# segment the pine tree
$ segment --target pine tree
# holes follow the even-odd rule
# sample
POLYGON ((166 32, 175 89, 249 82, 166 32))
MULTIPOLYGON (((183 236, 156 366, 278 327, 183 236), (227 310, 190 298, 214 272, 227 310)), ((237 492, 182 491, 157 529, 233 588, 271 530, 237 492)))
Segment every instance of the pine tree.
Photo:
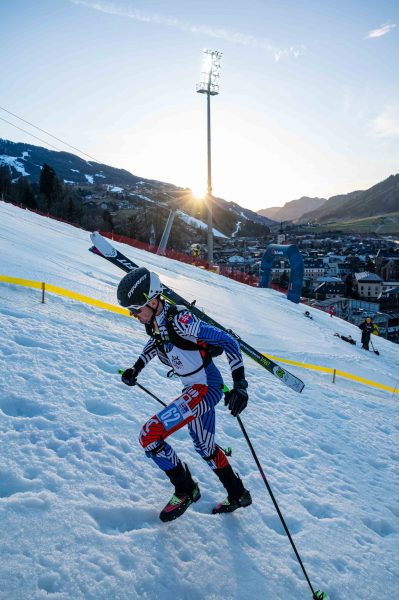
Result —
POLYGON ((52 206, 55 202, 57 197, 58 187, 58 181, 54 169, 50 166, 44 163, 41 171, 39 182, 39 192, 45 197, 47 204, 47 208, 50 212, 52 206))
POLYGON ((34 194, 29 181, 28 181, 27 177, 20 177, 17 182, 13 185, 12 194, 12 198, 15 202, 23 205, 29 208, 35 209, 37 206, 34 194))
POLYGON ((8 199, 11 188, 11 182, 10 171, 9 167, 4 166, 0 166, 0 197, 5 198, 3 199, 8 199))

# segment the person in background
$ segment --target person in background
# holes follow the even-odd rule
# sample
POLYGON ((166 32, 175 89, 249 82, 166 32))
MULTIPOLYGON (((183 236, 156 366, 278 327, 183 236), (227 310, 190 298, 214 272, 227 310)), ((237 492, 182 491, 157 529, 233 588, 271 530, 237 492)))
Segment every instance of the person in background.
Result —
POLYGON ((345 336, 338 333, 336 333, 333 335, 343 340, 344 341, 349 343, 353 345, 356 345, 356 341, 353 339, 351 335, 345 336))
POLYGON ((329 311, 330 317, 333 317, 335 312, 335 306, 330 306, 329 311))
POLYGON ((359 326, 362 332, 361 338, 362 348, 363 349, 369 350, 370 337, 372 332, 373 332, 373 325, 371 317, 366 317, 366 318, 363 323, 362 322, 359 326))

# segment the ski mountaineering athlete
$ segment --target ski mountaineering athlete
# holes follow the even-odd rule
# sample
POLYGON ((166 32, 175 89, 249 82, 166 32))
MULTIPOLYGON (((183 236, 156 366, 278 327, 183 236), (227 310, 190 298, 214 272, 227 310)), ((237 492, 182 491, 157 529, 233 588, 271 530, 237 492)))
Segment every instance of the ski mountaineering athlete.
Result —
POLYGON ((144 268, 138 268, 124 275, 118 286, 117 295, 119 304, 124 307, 144 325, 150 338, 134 365, 122 372, 122 382, 130 386, 135 385, 140 372, 156 355, 163 364, 171 367, 181 380, 183 387, 182 394, 144 424, 140 434, 140 443, 145 452, 168 477, 175 489, 173 495, 160 514, 160 519, 165 522, 181 516, 192 503, 200 499, 199 485, 192 477, 187 465, 183 464, 166 439, 174 432, 187 425, 195 449, 208 464, 227 491, 227 498, 213 509, 213 514, 231 512, 239 508, 249 506, 252 502, 250 493, 245 488, 238 474, 234 472, 222 448, 215 443, 215 408, 223 394, 223 382, 221 374, 211 359, 225 351, 231 370, 234 384, 232 390, 225 393, 225 404, 236 417, 246 408, 248 400, 247 385, 239 344, 227 333, 202 321, 185 307, 177 307, 164 302, 161 297, 162 287, 158 276, 144 268))

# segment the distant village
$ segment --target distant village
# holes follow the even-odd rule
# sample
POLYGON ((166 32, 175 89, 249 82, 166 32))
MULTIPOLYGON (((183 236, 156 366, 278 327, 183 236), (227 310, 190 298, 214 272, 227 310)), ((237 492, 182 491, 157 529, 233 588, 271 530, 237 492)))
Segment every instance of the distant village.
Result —
MULTIPOLYGON (((304 262, 304 280, 302 292, 302 301, 317 308, 328 311, 333 307, 335 318, 341 318, 358 325, 369 315, 378 326, 380 335, 399 344, 399 240, 367 236, 331 233, 327 236, 301 232, 300 228, 286 231, 281 227, 268 243, 295 244, 301 252, 304 262)), ((266 246, 250 238, 238 239, 232 240, 216 240, 214 252, 215 262, 257 276, 260 271, 262 257, 266 246)), ((273 265, 271 279, 274 284, 286 289, 289 285, 290 271, 290 262, 280 256, 273 265)))
MULTIPOLYGON (((301 252, 304 262, 304 277, 302 293, 302 301, 313 307, 328 311, 333 307, 335 317, 359 325, 367 316, 371 316, 379 331, 379 335, 399 344, 399 241, 394 238, 332 232, 328 234, 313 233, 311 228, 306 228, 280 224, 267 240, 254 237, 240 237, 238 232, 234 237, 214 237, 214 261, 216 268, 238 274, 242 273, 256 278, 260 275, 261 260, 268 243, 287 244, 295 244, 301 252)), ((288 289, 290 276, 290 264, 288 260, 278 257, 272 269, 271 281, 277 288, 288 289)), ((117 212, 132 208, 131 197, 118 193, 122 189, 109 187, 108 191, 117 195, 117 212)), ((195 242, 187 246, 186 253, 196 257, 206 258, 206 243, 195 242)), ((102 204, 102 209, 107 207, 101 194, 93 193, 86 200, 86 204, 102 204)), ((140 196, 146 200, 151 200, 145 196, 140 196)))

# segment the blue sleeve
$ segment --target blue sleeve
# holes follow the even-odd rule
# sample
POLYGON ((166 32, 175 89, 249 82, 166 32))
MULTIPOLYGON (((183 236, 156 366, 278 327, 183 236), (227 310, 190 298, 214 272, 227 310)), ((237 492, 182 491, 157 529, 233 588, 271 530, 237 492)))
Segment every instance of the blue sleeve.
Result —
POLYGON ((175 331, 183 338, 196 342, 201 341, 211 345, 221 347, 224 351, 227 357, 234 381, 245 378, 244 366, 240 349, 238 342, 228 333, 214 326, 208 324, 198 318, 189 311, 183 311, 176 316, 173 323, 175 331))

